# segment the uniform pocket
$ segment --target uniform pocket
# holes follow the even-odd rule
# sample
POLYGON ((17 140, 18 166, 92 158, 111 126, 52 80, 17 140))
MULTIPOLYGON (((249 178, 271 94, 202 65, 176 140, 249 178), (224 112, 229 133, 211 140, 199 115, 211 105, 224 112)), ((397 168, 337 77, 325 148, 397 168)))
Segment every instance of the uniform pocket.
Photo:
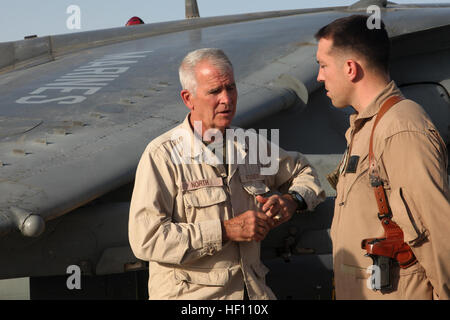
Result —
POLYGON ((402 188, 397 188, 392 191, 390 196, 389 201, 393 216, 393 220, 397 223, 402 230, 404 235, 404 241, 413 246, 419 246, 427 236, 427 231, 420 220, 418 211, 413 201, 413 198, 402 188))
POLYGON ((187 191, 183 194, 184 209, 186 216, 186 222, 193 222, 193 223, 207 220, 224 219, 227 217, 227 195, 225 191, 222 187, 206 187, 198 189, 187 191))
POLYGON ((174 269, 174 276, 177 283, 185 282, 190 283, 201 285, 210 286, 223 286, 228 283, 229 279, 229 269, 202 269, 194 270, 178 269, 174 269))
POLYGON ((244 189, 250 194, 255 196, 258 195, 262 195, 270 191, 270 190, 264 182, 265 181, 260 181, 256 180, 254 181, 250 181, 242 184, 244 189))
POLYGON ((196 207, 200 208, 207 207, 226 201, 227 197, 225 192, 222 187, 208 187, 204 188, 193 190, 187 192, 183 195, 183 199, 184 203, 187 208, 196 207))
MULTIPOLYGON (((339 187, 337 191, 338 194, 342 192, 342 198, 345 203, 351 191, 355 186, 357 184, 370 185, 368 169, 369 169, 369 165, 368 156, 366 155, 358 160, 358 164, 355 172, 346 172, 347 168, 346 165, 343 169, 344 173, 338 178, 343 181, 344 185, 339 184, 339 187), (344 175, 344 177, 341 176, 344 175)), ((355 155, 350 156, 354 157, 355 155)))
POLYGON ((265 180, 265 176, 261 175, 261 167, 257 164, 247 164, 239 166, 239 177, 242 185, 245 190, 250 194, 255 196, 258 195, 262 195, 270 191, 270 188, 266 186, 265 180))

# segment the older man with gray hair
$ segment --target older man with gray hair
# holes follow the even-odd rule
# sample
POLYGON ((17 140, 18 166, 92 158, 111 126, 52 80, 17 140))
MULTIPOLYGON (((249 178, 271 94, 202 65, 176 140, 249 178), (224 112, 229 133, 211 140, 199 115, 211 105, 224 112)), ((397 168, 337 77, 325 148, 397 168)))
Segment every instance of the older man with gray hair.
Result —
POLYGON ((149 262, 150 273, 148 286, 150 299, 276 299, 275 295, 265 283, 265 276, 268 270, 260 260, 260 243, 272 228, 290 219, 296 211, 313 210, 316 205, 325 199, 314 169, 300 153, 288 153, 280 148, 276 174, 261 175, 261 163, 250 161, 248 154, 250 147, 246 142, 232 141, 231 145, 242 157, 242 162, 236 163, 228 154, 228 147, 219 158, 211 150, 211 145, 224 142, 223 135, 229 132, 231 123, 236 111, 237 93, 232 64, 222 50, 206 48, 191 52, 184 58, 179 69, 180 81, 182 85, 181 98, 190 111, 182 124, 151 141, 145 150, 138 165, 129 218, 129 240, 135 256, 149 262), (202 159, 217 159, 213 163, 202 159), (283 191, 278 193, 268 196, 270 192, 283 191))

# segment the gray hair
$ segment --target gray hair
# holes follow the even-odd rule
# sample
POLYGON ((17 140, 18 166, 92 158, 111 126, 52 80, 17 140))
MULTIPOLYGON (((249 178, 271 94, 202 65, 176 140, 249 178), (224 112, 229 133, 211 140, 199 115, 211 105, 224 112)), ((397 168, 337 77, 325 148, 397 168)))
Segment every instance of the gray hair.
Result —
POLYGON ((195 72, 195 68, 198 63, 204 60, 207 60, 213 65, 221 72, 226 73, 234 70, 229 59, 221 49, 213 48, 202 48, 188 53, 182 61, 179 68, 179 75, 180 81, 182 88, 190 91, 191 93, 195 94, 197 88, 197 84, 195 72))

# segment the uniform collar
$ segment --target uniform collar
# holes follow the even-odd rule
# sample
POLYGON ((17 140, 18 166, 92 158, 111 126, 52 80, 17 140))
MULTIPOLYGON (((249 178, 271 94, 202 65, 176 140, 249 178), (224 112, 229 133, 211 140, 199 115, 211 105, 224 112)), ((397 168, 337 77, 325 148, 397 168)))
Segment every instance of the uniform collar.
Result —
POLYGON ((403 96, 401 92, 398 88, 392 79, 387 85, 374 99, 361 113, 355 113, 350 116, 350 124, 353 130, 354 128, 358 129, 362 126, 365 121, 375 116, 379 111, 382 105, 386 100, 392 96, 396 95, 403 96))
MULTIPOLYGON (((189 139, 191 148, 190 153, 188 153, 188 152, 184 155, 189 156, 193 159, 198 157, 199 156, 203 153, 204 145, 202 141, 201 136, 198 134, 194 134, 194 131, 191 126, 190 121, 190 113, 188 113, 183 122, 181 126, 181 128, 187 133, 181 138, 185 139, 189 139)), ((181 151, 185 151, 183 148, 181 151)))

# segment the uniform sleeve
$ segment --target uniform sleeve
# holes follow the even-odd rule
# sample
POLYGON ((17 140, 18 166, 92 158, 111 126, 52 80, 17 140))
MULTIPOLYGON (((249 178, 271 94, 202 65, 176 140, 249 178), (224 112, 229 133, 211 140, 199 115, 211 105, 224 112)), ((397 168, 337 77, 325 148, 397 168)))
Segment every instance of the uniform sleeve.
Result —
POLYGON ((146 150, 141 158, 137 169, 135 183, 131 201, 129 216, 129 242, 136 257, 142 260, 181 265, 207 255, 211 255, 222 249, 222 234, 220 220, 208 220, 196 223, 174 223, 172 217, 178 190, 176 183, 176 171, 172 162, 161 152, 156 151, 150 155, 146 150))
POLYGON ((391 194, 389 200, 392 209, 394 221, 399 221, 405 236, 418 260, 425 270, 427 277, 430 281, 435 293, 442 299, 450 299, 450 293, 449 289, 450 283, 450 215, 449 192, 447 169, 447 154, 445 146, 437 132, 431 130, 427 134, 420 132, 401 132, 387 138, 382 157, 391 188, 391 194))
POLYGON ((325 200, 326 197, 325 192, 322 188, 316 171, 306 158, 306 157, 297 152, 286 151, 279 147, 279 164, 278 171, 274 176, 274 183, 273 187, 277 189, 284 185, 288 188, 289 191, 295 191, 303 197, 307 205, 308 211, 313 211, 316 206, 325 200))

